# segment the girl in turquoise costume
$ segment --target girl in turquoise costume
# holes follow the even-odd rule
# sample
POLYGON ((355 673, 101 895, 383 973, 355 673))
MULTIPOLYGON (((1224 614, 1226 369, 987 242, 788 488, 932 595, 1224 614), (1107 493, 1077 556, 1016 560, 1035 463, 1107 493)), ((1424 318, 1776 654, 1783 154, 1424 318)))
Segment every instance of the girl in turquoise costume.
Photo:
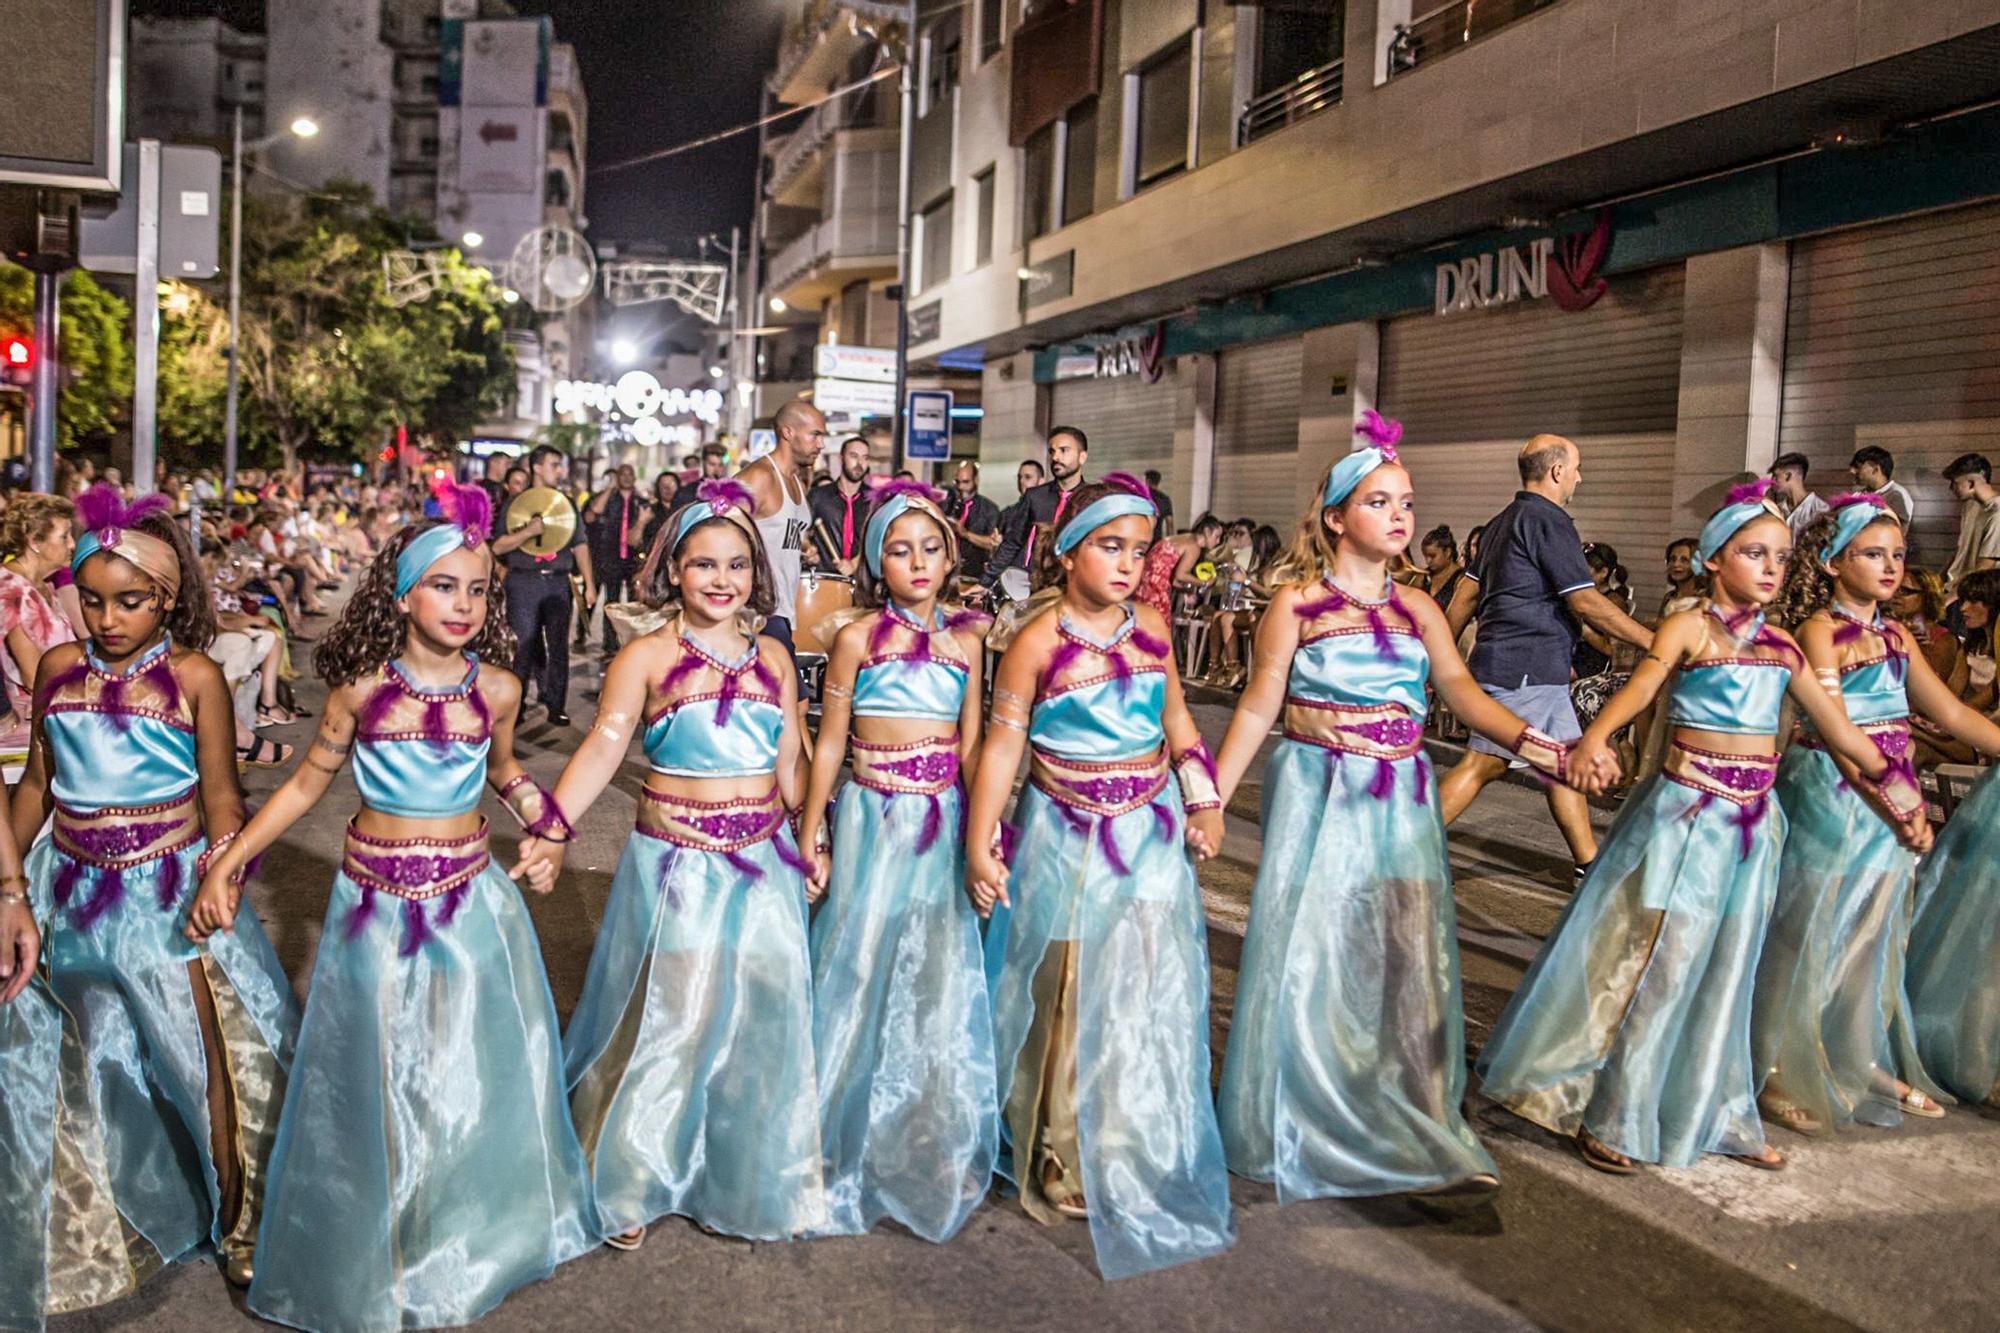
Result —
POLYGON ((184 937, 187 906, 209 857, 237 837, 245 812, 236 776, 232 706, 221 672, 201 650, 215 634, 212 605, 185 537, 155 497, 126 508, 110 487, 97 487, 77 501, 83 527, 72 564, 90 638, 49 650, 38 668, 31 755, 10 809, 15 845, 28 845, 51 814, 53 825, 28 855, 27 873, 50 912, 45 957, 47 994, 61 1012, 61 1072, 66 1091, 57 1114, 67 1123, 55 1146, 83 1144, 102 1167, 57 1158, 46 1261, 49 1308, 74 1308, 125 1294, 152 1271, 212 1242, 231 1281, 247 1282, 271 1146, 298 1023, 295 999, 256 917, 246 906, 233 915, 234 933, 203 947, 184 937), (81 1176, 95 1176, 103 1189, 75 1188, 81 1176))
POLYGON ((799 803, 802 752, 793 672, 782 646, 747 629, 744 618, 769 615, 774 596, 747 489, 732 481, 710 481, 668 529, 661 568, 680 606, 675 618, 623 648, 608 668, 597 719, 555 788, 562 810, 584 811, 618 771, 637 723, 649 769, 636 824, 619 863, 582 993, 564 1039, 573 1112, 591 1160, 602 1223, 614 1248, 636 1249, 653 1219, 677 1213, 713 1231, 754 1239, 781 1239, 826 1230, 805 906, 806 870, 786 822, 799 803))
POLYGON ((1763 1141, 1750 1039, 1752 982, 1774 896, 1786 818, 1771 797, 1781 705, 1787 694, 1898 818, 1900 837, 1922 839, 1922 799, 1907 769, 1890 762, 1815 681, 1791 637, 1765 624, 1763 610, 1778 594, 1791 551, 1790 529, 1763 503, 1764 485, 1739 488, 1702 530, 1695 555, 1711 577, 1711 598, 1704 606, 1664 618, 1647 656, 1574 747, 1569 760, 1581 786, 1608 786, 1610 738, 1667 688, 1672 743, 1662 770, 1629 796, 1587 874, 1497 1024, 1477 1064, 1486 1095, 1548 1130, 1574 1138, 1586 1162, 1602 1171, 1628 1175, 1639 1161, 1686 1167, 1711 1151, 1766 1169, 1780 1169, 1785 1159, 1763 1141))
POLYGON ((1414 533, 1412 484, 1394 449, 1401 427, 1370 412, 1360 430, 1373 442, 1330 467, 1316 502, 1303 517, 1257 641, 1257 668, 1218 754, 1219 782, 1226 801, 1280 716, 1284 737, 1264 768, 1263 838, 1219 1099, 1223 1140, 1232 1171, 1276 1186, 1281 1203, 1317 1197, 1492 1189, 1495 1166, 1462 1116, 1465 1060, 1455 917, 1444 835, 1422 739, 1427 681, 1468 725, 1559 778, 1566 747, 1535 731, 1476 687, 1436 604, 1421 592, 1397 588, 1388 573, 1414 533))
POLYGON ((1189 849, 1206 857, 1221 843, 1221 814, 1212 765, 1183 700, 1164 621, 1154 609, 1133 605, 1154 533, 1155 510, 1142 483, 1118 474, 1077 490, 1042 556, 1041 581, 1062 586, 1056 611, 1027 622, 997 668, 991 723, 971 796, 967 879, 976 907, 991 918, 987 938, 1001 1107, 1023 1206, 1040 1222, 1087 1215, 1100 1272, 1112 1279, 1220 1253, 1233 1243, 1226 1168, 1210 1095, 1206 924, 1189 849), (1025 745, 1033 749, 1030 776, 1017 804, 1018 842, 1008 871, 996 854, 1000 821, 1025 745))
POLYGON ((813 924, 814 1032, 830 1230, 858 1234, 887 1217, 934 1243, 954 1236, 989 1190, 998 1135, 991 1021, 977 916, 964 895, 962 779, 971 772, 980 737, 984 616, 946 611, 939 598, 957 565, 956 541, 934 494, 917 482, 884 487, 863 529, 864 597, 879 608, 840 629, 829 653, 822 716, 799 838, 813 852, 812 895, 831 894, 813 924), (844 763, 851 759, 854 773, 837 801, 829 857, 823 816, 844 763))
POLYGON ((1969 1103, 2000 1106, 2000 846, 2000 765, 1987 769, 1939 832, 1934 846, 1919 864, 1915 886, 1915 917, 1908 948, 1905 983, 1914 1018, 1917 1049, 1924 1069, 1946 1090, 1969 1103))
MULTIPOLYGON (((490 504, 477 486, 446 489, 443 520, 409 526, 384 546, 315 657, 332 690, 316 738, 298 767, 206 874, 189 932, 227 931, 250 862, 323 798, 350 752, 362 805, 350 822, 320 941, 278 1141, 249 1307, 260 1316, 304 1329, 386 1330, 467 1324, 598 1240, 582 1151, 568 1118, 560 1077, 557 1020, 536 937, 519 891, 491 859, 480 789, 489 784, 532 835, 566 837, 566 824, 512 756, 512 728, 521 686, 502 666, 514 653, 487 538, 490 504)), ((545 893, 553 880, 539 873, 529 883, 545 893)))
MULTIPOLYGON (((1894 1127, 1905 1113, 1934 1118, 1943 1114, 1919 1056, 1903 980, 1916 860, 1897 840, 1895 826, 1855 788, 1851 767, 1809 732, 1787 752, 1774 787, 1789 823, 1773 917, 1758 968, 1753 1017, 1753 1051, 1765 1083, 1759 1106, 1767 1120, 1804 1132, 1855 1122, 1894 1127)), ((1881 615, 1904 577, 1905 538, 1897 519, 1874 494, 1843 497, 1803 534, 1786 589, 1785 614, 1821 684, 1892 763, 1909 768, 1911 704, 1946 733, 1989 755, 2000 753, 2000 728, 1964 705, 1936 675, 1906 629, 1881 615)))

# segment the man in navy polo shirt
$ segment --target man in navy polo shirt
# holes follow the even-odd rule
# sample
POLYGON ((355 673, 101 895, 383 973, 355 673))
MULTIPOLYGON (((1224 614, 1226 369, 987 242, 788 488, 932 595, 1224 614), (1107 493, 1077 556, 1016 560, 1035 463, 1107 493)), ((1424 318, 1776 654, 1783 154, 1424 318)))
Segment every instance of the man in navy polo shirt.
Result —
MULTIPOLYGON (((1652 635, 1596 588, 1567 506, 1580 483, 1580 452, 1574 442, 1544 433, 1527 441, 1517 458, 1522 487, 1510 505, 1485 526, 1476 562, 1458 588, 1446 613, 1455 637, 1476 612, 1480 630, 1468 665, 1480 687, 1531 725, 1560 741, 1574 742, 1582 733, 1570 699, 1571 664, 1583 621, 1612 638, 1650 649, 1652 635)), ((1440 783, 1440 813, 1447 826, 1516 759, 1483 737, 1474 737, 1469 753, 1440 783)), ((1597 852, 1584 795, 1563 785, 1550 785, 1547 793, 1551 811, 1582 873, 1597 852)))

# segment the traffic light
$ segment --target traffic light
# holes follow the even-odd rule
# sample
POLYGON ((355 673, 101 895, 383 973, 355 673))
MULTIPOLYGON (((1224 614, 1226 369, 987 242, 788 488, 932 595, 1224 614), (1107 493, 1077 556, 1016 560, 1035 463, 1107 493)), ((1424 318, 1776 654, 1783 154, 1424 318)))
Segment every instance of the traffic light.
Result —
POLYGON ((34 344, 32 338, 14 334, 0 335, 0 373, 8 384, 25 387, 30 381, 35 357, 34 344))

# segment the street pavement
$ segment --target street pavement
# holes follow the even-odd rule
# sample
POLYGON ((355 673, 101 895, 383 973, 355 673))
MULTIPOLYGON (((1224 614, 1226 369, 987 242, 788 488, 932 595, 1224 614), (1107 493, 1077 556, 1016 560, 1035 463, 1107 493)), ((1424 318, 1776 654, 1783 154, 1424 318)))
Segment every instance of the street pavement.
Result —
MULTIPOLYGON (((2000 1314, 2000 1110, 1955 1108, 1944 1120, 1811 1140, 1773 1131, 1793 1166, 1775 1176, 1713 1159, 1694 1169, 1612 1178, 1587 1169, 1568 1146, 1474 1097, 1473 1120, 1499 1165, 1504 1187, 1493 1202, 1447 1209, 1397 1199, 1314 1202, 1279 1208, 1269 1187, 1232 1180, 1239 1242, 1225 1257, 1111 1284, 1097 1277, 1083 1224, 1042 1228, 997 1194, 953 1243, 935 1247, 889 1227, 865 1237, 770 1245, 714 1239, 675 1219, 657 1226, 639 1253, 594 1252, 512 1298, 478 1326, 493 1329, 909 1330, 1062 1328, 1100 1333, 1337 1328, 1514 1329, 1993 1329, 2000 1314)), ((1476 1051, 1566 899, 1570 868, 1537 791, 1504 784, 1489 789, 1452 834, 1470 1041, 1476 1051)), ((645 770, 636 757, 583 819, 561 882, 549 897, 529 900, 560 1012, 573 1008, 645 770)), ((354 792, 348 775, 267 857, 251 898, 296 986, 304 992, 354 792)), ((211 1264, 184 1264, 123 1303, 50 1322, 54 1333, 101 1329, 212 1330, 255 1324, 211 1264)), ((1255 791, 1247 788, 1230 809, 1225 854, 1201 871, 1213 961, 1218 1070, 1259 846, 1255 791)), ((551 784, 582 731, 551 728, 533 711, 518 744, 529 771, 551 784)), ((587 727, 597 670, 580 667, 570 713, 587 727)), ((1197 720, 1214 748, 1228 722, 1226 707, 1198 703, 1197 720)), ((281 775, 254 771, 246 781, 254 800, 269 793, 281 775)), ((317 710, 324 693, 309 679, 298 683, 305 706, 317 710)), ((271 733, 303 745, 309 723, 271 733)))

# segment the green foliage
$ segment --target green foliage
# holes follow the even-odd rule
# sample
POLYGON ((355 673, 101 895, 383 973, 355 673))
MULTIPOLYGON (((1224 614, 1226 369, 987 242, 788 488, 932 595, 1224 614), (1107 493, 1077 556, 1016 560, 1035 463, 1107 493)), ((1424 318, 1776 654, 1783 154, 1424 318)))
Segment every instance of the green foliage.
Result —
MULTIPOLYGON (((64 279, 60 303, 60 356, 70 381, 60 394, 57 428, 60 446, 105 439, 129 417, 133 367, 129 307, 82 272, 71 272, 64 279)), ((33 275, 26 269, 0 263, 0 328, 31 336, 33 329, 33 275)))

